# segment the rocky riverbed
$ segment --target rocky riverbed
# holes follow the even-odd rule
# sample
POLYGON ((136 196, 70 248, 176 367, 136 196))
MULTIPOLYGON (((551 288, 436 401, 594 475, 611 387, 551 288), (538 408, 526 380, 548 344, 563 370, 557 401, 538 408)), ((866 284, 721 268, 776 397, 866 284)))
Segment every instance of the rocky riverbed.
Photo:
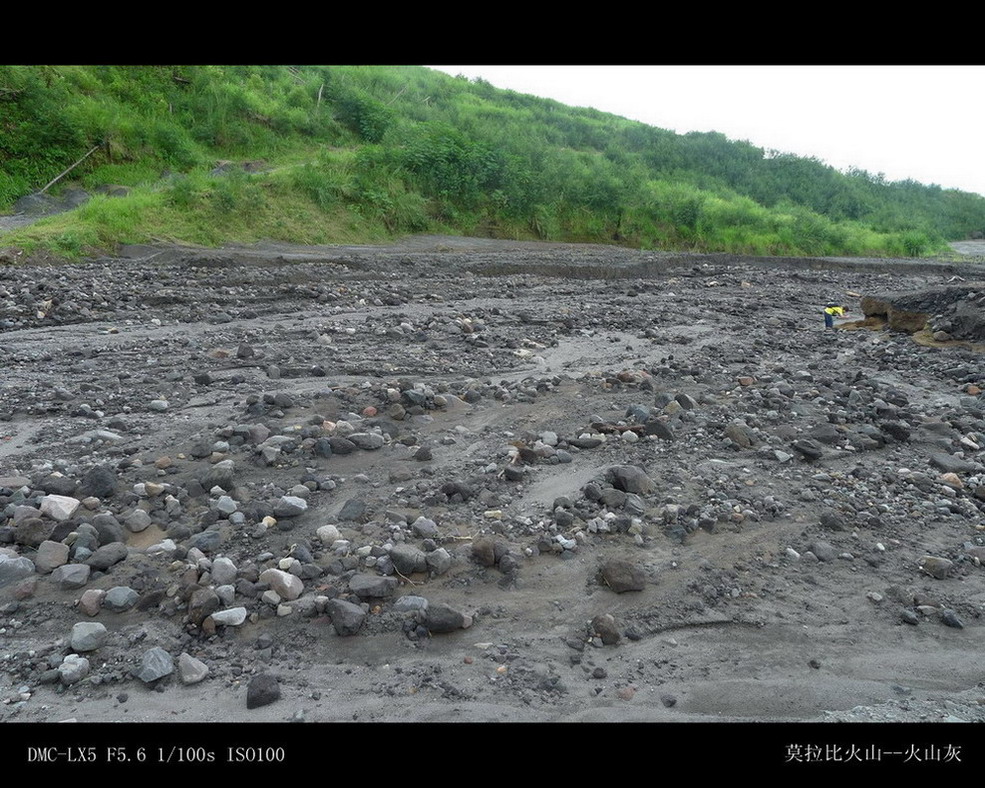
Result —
MULTIPOLYGON (((29 264, 0 268, 0 721, 434 721, 985 720, 981 651, 985 640, 985 408, 981 349, 970 340, 919 344, 906 334, 846 324, 826 332, 820 308, 830 299, 847 304, 854 319, 867 295, 924 291, 975 278, 965 267, 912 261, 790 260, 674 255, 592 247, 421 237, 387 248, 266 246, 215 251, 146 247, 72 266, 29 264)), ((969 325, 978 301, 966 292, 951 326, 969 325)))

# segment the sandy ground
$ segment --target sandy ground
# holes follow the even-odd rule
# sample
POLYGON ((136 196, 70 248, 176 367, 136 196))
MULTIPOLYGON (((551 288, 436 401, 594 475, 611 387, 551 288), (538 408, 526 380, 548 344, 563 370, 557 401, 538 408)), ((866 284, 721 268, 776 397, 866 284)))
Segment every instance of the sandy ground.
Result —
MULTIPOLYGON (((72 269, 15 268, 18 277, 54 283, 63 304, 82 291, 113 290, 105 308, 25 318, 0 333, 3 360, 0 476, 44 477, 58 458, 68 470, 129 458, 144 462, 117 470, 125 487, 155 478, 181 486, 196 472, 188 449, 226 426, 263 420, 246 414, 248 396, 287 390, 297 402, 282 419, 266 418, 273 430, 326 413, 323 392, 335 391, 337 415, 357 406, 386 406, 377 393, 404 378, 461 391, 463 381, 510 391, 510 398, 455 399, 420 418, 394 422, 396 435, 414 434, 414 448, 389 439, 384 449, 265 467, 244 448, 234 455, 246 499, 286 490, 311 468, 340 480, 335 492, 317 492, 291 531, 230 536, 215 553, 243 563, 268 550, 280 558, 299 540, 320 549, 314 534, 354 495, 370 503, 368 523, 337 523, 352 546, 386 543, 390 510, 434 518, 454 564, 445 574, 402 577, 397 596, 416 594, 469 613, 470 628, 409 640, 386 603, 357 636, 340 637, 327 616, 275 615, 257 599, 245 602, 257 619, 210 636, 188 630, 181 609, 98 613, 111 635, 89 678, 69 687, 38 683, 43 656, 65 652, 79 596, 40 578, 33 595, 12 604, 12 586, 0 588, 2 644, 0 720, 7 722, 383 722, 985 721, 983 678, 985 575, 966 551, 981 538, 975 472, 962 473, 961 512, 942 514, 938 475, 926 458, 942 447, 916 428, 942 416, 955 436, 976 432, 980 413, 962 410, 960 385, 939 370, 962 364, 981 370, 980 357, 962 348, 917 348, 907 336, 865 331, 824 332, 817 306, 836 295, 939 284, 954 273, 882 262, 856 265, 666 256, 600 248, 427 238, 384 249, 269 246, 220 252, 131 249, 129 259, 95 262, 72 269), (791 440, 840 408, 826 387, 830 369, 846 385, 877 376, 883 388, 905 392, 913 438, 864 453, 833 444, 813 463, 790 451, 791 440), (565 440, 590 430, 595 416, 617 424, 634 404, 652 405, 661 392, 693 396, 699 407, 672 420, 677 440, 608 438, 598 449, 570 449, 571 463, 534 462, 518 485, 502 479, 511 444, 552 431, 565 440), (655 480, 638 540, 626 532, 590 533, 586 508, 573 527, 550 530, 556 498, 583 499, 584 486, 624 463, 642 468, 655 480), (149 645, 192 654, 211 667, 209 679, 187 687, 171 676, 154 688, 129 677, 129 669, 149 645), (856 485, 858 466, 894 478, 904 466, 933 474, 929 508, 896 481, 856 485), (603 562, 624 557, 646 573, 644 589, 616 595, 598 576, 603 562), (716 501, 736 514, 692 530, 670 527, 666 505, 707 507, 716 501), (514 574, 476 564, 471 545, 484 535, 501 539, 519 563, 514 574), (261 708, 246 709, 247 684, 260 671, 278 676, 282 698, 261 708), (767 415, 771 405, 754 394, 792 381, 804 415, 767 415), (487 493, 480 502, 427 501, 443 482, 467 478, 487 493), (127 422, 123 443, 101 447, 72 440, 118 416, 127 422), (739 418, 758 428, 758 445, 741 448, 724 437, 724 427, 739 418), (618 645, 603 645, 589 622, 608 613, 623 632, 618 645), (956 567, 944 580, 918 570, 927 553, 951 558, 956 567), (449 327, 465 318, 484 324, 485 348, 449 327), (576 538, 576 550, 545 551, 539 533, 576 538), (842 557, 818 563, 802 557, 821 538, 842 557), (873 527, 846 506, 857 499, 860 512, 883 502, 882 523, 873 527), (157 458, 189 456, 161 477, 148 474, 157 458), (925 604, 918 626, 900 620, 918 596, 925 604), (844 526, 831 531, 819 518, 832 508, 842 513, 844 526), (433 446, 434 460, 420 464, 409 456, 417 445, 433 446), (593 279, 606 266, 632 269, 625 278, 593 279), (171 402, 167 413, 150 413, 146 404, 159 395, 171 402), (235 347, 247 340, 261 355, 239 361, 235 347), (965 627, 944 626, 938 615, 954 609, 965 627), (100 408, 103 417, 79 416, 80 402, 100 408), (757 506, 768 494, 784 505, 773 512, 757 506), (794 455, 782 463, 763 454, 773 447, 794 455), (623 384, 615 376, 626 369, 644 373, 623 384), (205 370, 214 382, 197 386, 191 377, 205 370), (290 373, 316 364, 325 375, 290 373), (308 292, 318 284, 332 299, 308 292), (272 379, 271 363, 288 373, 272 379)), ((106 589, 142 578, 141 593, 176 582, 175 568, 140 551, 169 535, 165 522, 128 536, 131 557, 86 586, 106 589)), ((328 574, 305 585, 345 589, 344 577, 328 574)), ((862 418, 848 411, 846 430, 862 418)))

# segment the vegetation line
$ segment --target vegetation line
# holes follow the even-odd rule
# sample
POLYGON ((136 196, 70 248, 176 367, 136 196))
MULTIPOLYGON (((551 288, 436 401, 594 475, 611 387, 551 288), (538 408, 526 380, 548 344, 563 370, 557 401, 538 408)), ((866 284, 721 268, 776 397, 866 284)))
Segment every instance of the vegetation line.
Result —
POLYGON ((818 160, 760 148, 714 132, 679 134, 590 109, 576 108, 413 66, 0 66, 0 211, 8 211, 26 195, 80 187, 98 194, 79 208, 3 235, 3 244, 72 258, 152 239, 207 246, 268 240, 313 244, 377 244, 408 233, 454 234, 507 239, 614 244, 635 248, 768 256, 926 257, 944 255, 947 242, 985 233, 985 197, 912 181, 892 182, 859 169, 842 173, 818 160))

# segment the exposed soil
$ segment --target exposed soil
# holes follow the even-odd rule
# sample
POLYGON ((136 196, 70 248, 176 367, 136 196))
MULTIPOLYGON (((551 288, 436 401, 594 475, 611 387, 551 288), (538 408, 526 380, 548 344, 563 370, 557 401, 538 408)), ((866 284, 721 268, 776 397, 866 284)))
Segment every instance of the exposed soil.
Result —
POLYGON ((132 246, 121 259, 0 269, 0 552, 37 559, 25 522, 76 551, 97 514, 113 515, 128 556, 72 590, 39 572, 0 586, 0 721, 159 721, 667 721, 984 721, 985 482, 982 355, 962 344, 919 345, 904 333, 824 328, 821 306, 834 298, 858 317, 860 295, 944 286, 963 267, 922 261, 764 259, 640 252, 602 247, 420 237, 386 248, 267 245, 218 251, 132 246), (189 594, 216 587, 209 571, 221 556, 231 559, 238 577, 222 608, 246 607, 240 626, 190 621, 189 594), (206 680, 184 686, 176 673, 146 685, 130 673, 152 646, 194 657, 210 668, 206 680), (109 633, 82 680, 67 684, 50 676, 71 647, 73 624, 101 622, 109 633), (138 592, 137 607, 88 615, 77 605, 83 592, 122 586, 138 592), (299 599, 265 600, 257 572, 291 566, 305 587, 299 599), (24 513, 55 489, 84 503, 63 522, 24 513), (452 632, 397 605, 411 595, 463 615, 452 632), (247 710, 247 684, 259 672, 278 676, 280 700, 247 710), (366 602, 358 633, 340 636, 328 600, 366 602), (391 595, 364 599, 353 592, 353 575, 395 578, 391 595), (85 496, 85 476, 96 466, 111 469, 119 487, 100 496, 85 496), (614 558, 628 562, 641 589, 619 592, 603 567, 614 558), (399 572, 391 558, 398 547, 429 556, 426 568, 399 572), (379 436, 343 455, 326 443, 351 433, 379 436), (308 507, 296 517, 275 514, 283 497, 303 497, 308 507), (213 487, 209 470, 231 459, 235 480, 213 487), (128 523, 138 509, 151 523, 136 531, 128 523), (339 542, 316 534, 325 524, 337 525, 339 542), (621 465, 646 473, 620 478, 621 465))

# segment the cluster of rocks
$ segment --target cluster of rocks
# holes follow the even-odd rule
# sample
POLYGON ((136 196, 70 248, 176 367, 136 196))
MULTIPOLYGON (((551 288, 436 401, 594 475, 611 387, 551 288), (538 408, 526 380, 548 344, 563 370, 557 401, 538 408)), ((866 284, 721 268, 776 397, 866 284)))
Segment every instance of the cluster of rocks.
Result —
MULTIPOLYGON (((827 270, 776 286, 791 303, 744 330, 761 293, 754 267, 707 265, 674 268, 673 277, 598 282, 597 288, 522 272, 496 277, 444 273, 425 287, 419 280, 426 256, 395 257, 370 277, 358 252, 341 261, 256 268, 200 259, 137 268, 130 286, 92 262, 47 278, 18 268, 0 294, 11 342, 0 353, 9 375, 1 407, 15 441, 0 450, 0 633, 21 636, 51 617, 63 628, 45 642, 4 654, 4 667, 28 696, 41 684, 73 692, 110 683, 155 689, 206 680, 244 689, 249 709, 275 702, 287 680, 274 663, 290 664, 312 639, 393 636, 417 654, 465 629, 523 617, 485 604, 481 589, 495 583, 502 598, 531 599, 540 573, 582 571, 586 577, 562 602, 590 614, 570 624, 570 665, 585 681, 605 681, 608 669, 585 655, 618 651, 710 609, 731 622, 755 607, 801 616, 793 589, 827 583, 864 589, 870 614, 883 624, 970 628, 981 615, 972 595, 962 591, 980 576, 985 544, 979 525, 985 509, 985 411, 980 388, 985 370, 974 352, 921 347, 901 337, 803 327, 798 318, 838 280, 827 270), (61 340, 39 350, 16 330, 59 322, 114 321, 118 332, 61 340), (213 333, 180 336, 169 329, 177 321, 200 321, 213 333), (751 532, 770 542, 753 556, 744 540, 751 532), (301 305, 313 314, 272 320, 301 305)), ((495 664, 489 687, 557 700, 572 682, 559 668, 514 659, 516 647, 498 644, 483 651, 495 664)), ((467 697, 461 685, 434 681, 450 697, 467 697)), ((630 700, 635 684, 621 675, 617 690, 630 700)), ((858 274, 884 286, 890 274, 858 274)))

